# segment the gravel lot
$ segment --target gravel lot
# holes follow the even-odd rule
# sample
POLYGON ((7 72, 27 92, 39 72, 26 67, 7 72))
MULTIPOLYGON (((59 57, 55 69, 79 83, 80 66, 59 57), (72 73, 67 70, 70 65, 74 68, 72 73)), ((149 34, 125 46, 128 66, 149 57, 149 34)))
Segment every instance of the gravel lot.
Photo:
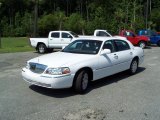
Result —
POLYGON ((39 56, 39 54, 31 52, 18 53, 14 53, 0 54, 0 120, 160 120, 160 55, 160 48, 153 46, 153 47, 145 49, 145 61, 140 67, 137 74, 132 76, 127 75, 125 72, 108 77, 92 83, 92 84, 87 93, 83 95, 76 94, 70 89, 55 90, 43 88, 35 86, 31 86, 22 80, 21 73, 21 69, 25 64, 26 61, 34 57, 39 56))

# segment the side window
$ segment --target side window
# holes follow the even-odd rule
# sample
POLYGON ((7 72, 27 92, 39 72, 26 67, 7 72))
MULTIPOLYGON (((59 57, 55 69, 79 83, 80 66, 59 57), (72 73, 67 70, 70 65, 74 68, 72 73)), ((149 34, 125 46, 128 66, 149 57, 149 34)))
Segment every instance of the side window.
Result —
POLYGON ((115 52, 115 48, 113 43, 110 39, 109 41, 106 41, 103 46, 103 49, 110 49, 111 51, 112 52, 110 53, 115 52))
POLYGON ((60 34, 59 36, 59 32, 55 32, 51 34, 51 37, 55 38, 59 38, 60 34))
POLYGON ((130 32, 126 31, 124 32, 124 36, 130 36, 130 32))
POLYGON ((133 37, 135 36, 134 33, 126 31, 125 33, 124 31, 124 36, 128 36, 133 37))
POLYGON ((129 44, 125 41, 119 40, 115 40, 115 43, 118 51, 120 51, 129 50, 130 48, 129 44))
POLYGON ((149 33, 146 29, 145 31, 142 31, 142 35, 149 35, 149 33))
POLYGON ((99 36, 109 36, 106 32, 102 31, 99 31, 99 36))
POLYGON ((109 36, 106 32, 102 31, 97 31, 96 36, 109 36))
POLYGON ((62 32, 62 38, 72 38, 72 36, 70 34, 62 32))
POLYGON ((96 36, 100 36, 99 31, 97 31, 96 34, 96 36))

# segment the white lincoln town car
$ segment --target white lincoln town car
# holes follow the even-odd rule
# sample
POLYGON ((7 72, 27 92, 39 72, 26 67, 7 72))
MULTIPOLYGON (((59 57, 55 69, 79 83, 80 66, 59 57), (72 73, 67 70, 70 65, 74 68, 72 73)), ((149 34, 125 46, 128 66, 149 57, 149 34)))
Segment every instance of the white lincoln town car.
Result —
POLYGON ((135 74, 137 70, 139 65, 143 62, 144 58, 144 51, 139 47, 134 47, 129 41, 124 38, 118 37, 90 37, 86 38, 77 38, 71 43, 59 52, 57 52, 41 56, 27 61, 27 66, 22 69, 22 73, 23 79, 31 84, 48 88, 60 89, 61 88, 69 88, 73 87, 77 92, 81 93, 85 92, 88 87, 90 81, 98 80, 99 79, 108 76, 127 70, 132 74, 135 74))

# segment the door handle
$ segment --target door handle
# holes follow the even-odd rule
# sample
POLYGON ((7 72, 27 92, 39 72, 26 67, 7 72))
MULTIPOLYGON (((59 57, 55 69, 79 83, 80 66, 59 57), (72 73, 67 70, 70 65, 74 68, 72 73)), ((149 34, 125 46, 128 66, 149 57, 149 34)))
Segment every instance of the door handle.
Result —
POLYGON ((114 55, 114 58, 117 59, 118 59, 118 57, 115 53, 114 55))
POLYGON ((49 39, 52 40, 54 39, 49 39))
POLYGON ((61 41, 64 41, 62 38, 61 41))
POLYGON ((130 52, 130 55, 133 55, 133 52, 130 52))

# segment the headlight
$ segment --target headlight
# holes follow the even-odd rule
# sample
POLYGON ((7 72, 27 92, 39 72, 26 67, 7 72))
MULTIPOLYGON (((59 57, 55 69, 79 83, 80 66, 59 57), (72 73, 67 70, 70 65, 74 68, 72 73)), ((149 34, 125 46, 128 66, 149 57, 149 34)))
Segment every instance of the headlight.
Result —
POLYGON ((29 63, 27 61, 26 66, 26 68, 29 69, 30 67, 29 63))
POLYGON ((68 74, 70 73, 70 69, 67 67, 64 67, 60 68, 48 68, 45 72, 45 74, 55 75, 59 75, 68 74))

